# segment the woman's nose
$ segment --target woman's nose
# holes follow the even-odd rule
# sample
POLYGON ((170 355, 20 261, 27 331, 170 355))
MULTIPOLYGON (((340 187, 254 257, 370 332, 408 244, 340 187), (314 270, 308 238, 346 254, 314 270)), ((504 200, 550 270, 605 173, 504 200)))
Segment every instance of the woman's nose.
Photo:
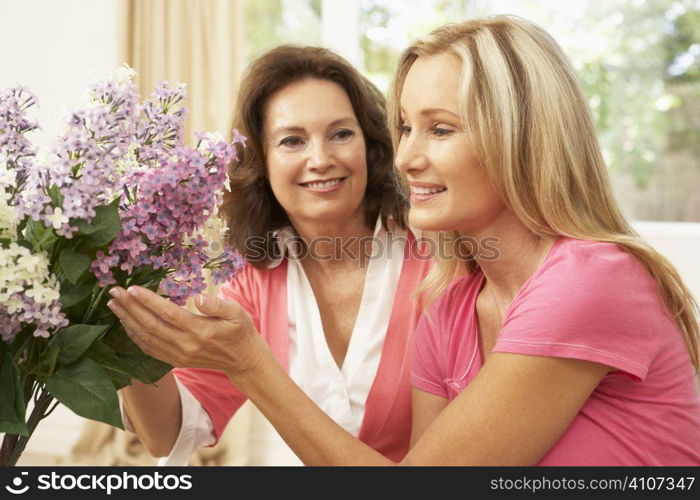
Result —
POLYGON ((307 163, 310 168, 322 171, 326 170, 333 165, 333 161, 332 156, 327 149, 325 144, 321 141, 313 141, 309 150, 309 157, 307 163))
POLYGON ((425 154, 417 140, 409 137, 403 137, 400 141, 397 150, 395 160, 396 167, 401 173, 406 174, 412 171, 425 169, 428 162, 425 154))

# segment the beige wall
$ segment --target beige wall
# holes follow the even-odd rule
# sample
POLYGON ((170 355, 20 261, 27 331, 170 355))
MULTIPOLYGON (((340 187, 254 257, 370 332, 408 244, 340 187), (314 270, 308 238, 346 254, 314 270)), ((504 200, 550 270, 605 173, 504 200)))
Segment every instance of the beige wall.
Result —
POLYGON ((62 109, 79 107, 82 103, 82 89, 95 69, 119 66, 117 35, 118 31, 117 0, 1 0, 0 8, 0 89, 20 84, 26 86, 37 95, 40 107, 32 112, 32 116, 39 121, 43 129, 35 134, 35 144, 49 146, 48 139, 56 136, 61 129, 62 109))

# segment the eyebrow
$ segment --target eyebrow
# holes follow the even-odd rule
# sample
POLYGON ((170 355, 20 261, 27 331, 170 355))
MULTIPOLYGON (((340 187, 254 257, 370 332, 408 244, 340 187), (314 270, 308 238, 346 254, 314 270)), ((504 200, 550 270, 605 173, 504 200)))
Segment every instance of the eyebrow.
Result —
MULTIPOLYGON (((300 126, 282 126, 278 127, 272 131, 271 135, 276 135, 286 133, 300 133, 305 131, 305 128, 300 126)), ((359 125, 356 119, 353 117, 348 116, 348 117, 339 118, 330 123, 327 128, 328 129, 335 127, 339 125, 359 125)))
MULTIPOLYGON (((419 115, 428 116, 440 113, 447 113, 461 120, 461 117, 457 114, 452 111, 442 108, 425 108, 420 111, 419 115)), ((406 113, 402 106, 399 111, 405 115, 406 113)))

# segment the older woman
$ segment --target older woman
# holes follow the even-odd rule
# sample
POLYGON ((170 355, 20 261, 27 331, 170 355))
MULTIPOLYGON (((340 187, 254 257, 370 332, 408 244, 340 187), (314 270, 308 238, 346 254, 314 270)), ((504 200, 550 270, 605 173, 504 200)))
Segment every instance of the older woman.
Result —
MULTIPOLYGON (((516 17, 498 17, 445 26, 406 50, 399 64, 390 117, 396 128, 396 163, 411 187, 410 223, 423 230, 451 232, 479 241, 487 237, 499 238, 499 258, 485 258, 478 246, 466 250, 474 260, 444 259, 428 281, 430 292, 441 293, 417 328, 412 380, 414 401, 412 446, 402 464, 577 465, 700 465, 700 396, 697 383, 698 355, 697 306, 678 274, 668 262, 635 235, 616 206, 584 96, 570 66, 556 42, 543 29, 516 17)), ((214 300, 201 305, 208 318, 195 318, 144 289, 121 291, 118 311, 132 337, 142 345, 152 337, 164 345, 150 352, 179 363, 169 353, 168 331, 152 328, 157 317, 168 314, 190 332, 198 329, 230 346, 224 358, 199 359, 203 365, 222 369, 257 405, 306 464, 394 464, 328 419, 287 377, 255 333, 253 323, 238 304, 214 300)))
MULTIPOLYGON (((302 390, 341 427, 392 460, 400 460, 408 449, 410 433, 409 341, 419 315, 410 293, 429 270, 430 260, 418 254, 413 235, 406 228, 407 200, 399 194, 393 173, 391 141, 384 117, 384 99, 379 91, 342 58, 325 49, 284 46, 268 52, 252 63, 242 81, 234 125, 248 140, 239 163, 231 170, 231 191, 221 209, 231 229, 228 240, 247 258, 248 266, 221 290, 221 297, 241 303, 276 358, 302 390)), ((153 386, 136 383, 122 390, 126 421, 154 456, 167 456, 163 464, 185 464, 194 448, 214 444, 246 397, 221 371, 200 369, 198 361, 212 355, 224 358, 229 347, 211 338, 200 345, 196 336, 180 333, 172 337, 174 351, 188 354, 191 360, 153 386)))

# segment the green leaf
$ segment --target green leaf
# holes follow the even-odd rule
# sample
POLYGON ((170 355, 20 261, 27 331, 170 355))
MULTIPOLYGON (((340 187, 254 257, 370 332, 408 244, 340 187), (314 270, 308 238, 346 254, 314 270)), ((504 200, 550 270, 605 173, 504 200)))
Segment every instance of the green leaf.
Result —
POLYGON ((18 234, 23 234, 23 232, 29 220, 31 220, 30 217, 24 217, 20 222, 17 227, 18 234))
POLYGON ((151 384, 156 382, 174 368, 171 365, 142 353, 138 355, 121 355, 120 358, 130 365, 133 375, 133 377, 146 384, 151 384))
POLYGON ((149 356, 141 351, 139 347, 131 340, 121 327, 111 331, 103 339, 106 344, 113 349, 119 358, 129 366, 129 374, 133 377, 145 383, 153 383, 157 381, 172 369, 172 366, 149 356))
POLYGON ((44 377, 52 374, 55 369, 60 351, 59 346, 50 343, 42 355, 37 366, 31 372, 44 377))
POLYGON ((60 187, 54 185, 50 188, 49 193, 52 203, 53 207, 62 207, 64 198, 60 191, 60 187))
POLYGON ((141 350, 128 336, 122 326, 116 329, 111 331, 105 336, 104 341, 107 344, 118 354, 124 354, 133 355, 144 354, 141 350))
POLYGON ((78 280, 89 267, 91 262, 91 260, 89 256, 75 252, 69 249, 63 249, 59 256, 59 262, 66 277, 71 283, 76 284, 78 280))
POLYGON ((61 349, 58 358, 58 363, 65 365, 74 362, 84 353, 85 353, 92 343, 109 329, 110 325, 92 325, 79 324, 69 326, 58 331, 51 339, 50 345, 54 345, 61 349))
POLYGON ((70 307, 82 301, 91 295, 95 281, 91 280, 90 281, 81 283, 72 287, 61 287, 61 293, 60 300, 64 308, 70 307))
POLYGON ((46 389, 59 401, 65 405, 78 415, 123 429, 118 399, 116 390, 108 375, 102 367, 92 359, 87 358, 79 362, 59 370, 46 379, 46 389))
POLYGON ((121 226, 118 204, 119 200, 118 197, 115 201, 108 205, 95 207, 96 215, 90 223, 84 220, 77 221, 78 233, 85 236, 81 240, 81 248, 95 248, 100 247, 112 241, 116 235, 120 232, 121 226))
POLYGON ((98 340, 89 348, 89 357, 101 365, 108 373, 116 389, 118 390, 131 384, 132 374, 133 369, 129 362, 123 360, 116 354, 112 348, 100 340, 98 340))
POLYGON ((25 422, 26 414, 26 407, 23 398, 19 378, 19 371, 13 362, 11 353, 3 348, 3 354, 0 360, 0 432, 4 432, 10 434, 18 434, 24 436, 28 436, 28 429, 25 422))
POLYGON ((54 232, 52 227, 46 227, 43 222, 31 220, 27 223, 28 238, 32 245, 33 249, 40 250, 47 250, 58 240, 58 236, 54 232))
POLYGON ((9 349, 12 354, 14 359, 18 359, 21 355, 21 353, 26 347, 30 341, 30 340, 34 338, 30 329, 25 327, 16 335, 14 340, 9 347, 9 349))

